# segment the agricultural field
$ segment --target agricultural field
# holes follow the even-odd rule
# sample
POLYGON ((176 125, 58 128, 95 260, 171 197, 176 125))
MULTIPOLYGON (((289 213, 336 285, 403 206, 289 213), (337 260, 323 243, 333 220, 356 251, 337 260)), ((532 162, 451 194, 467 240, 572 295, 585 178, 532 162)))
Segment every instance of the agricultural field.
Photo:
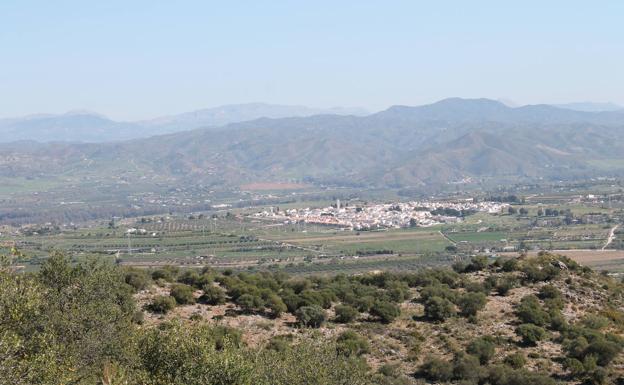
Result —
MULTIPOLYGON (((350 272, 377 270, 412 270, 431 265, 447 264, 479 254, 495 256, 501 253, 516 254, 522 250, 535 253, 541 250, 582 251, 618 250, 623 248, 624 229, 620 226, 624 217, 621 203, 606 205, 602 202, 581 202, 573 200, 567 195, 535 196, 512 206, 514 212, 478 213, 470 214, 455 222, 426 227, 390 228, 367 231, 355 231, 341 227, 308 223, 289 223, 255 218, 252 214, 266 208, 255 206, 244 208, 229 207, 216 211, 121 218, 111 221, 94 221, 72 226, 24 226, 17 229, 6 226, 0 230, 0 253, 7 254, 17 252, 20 257, 19 263, 30 268, 35 267, 52 252, 58 250, 68 253, 76 260, 92 257, 111 259, 122 265, 149 267, 169 265, 242 269, 279 269, 296 274, 350 272), (548 216, 543 214, 546 209, 550 211, 548 216)), ((609 258, 589 262, 598 269, 621 271, 619 258, 609 258)), ((313 202, 304 200, 283 204, 281 208, 326 207, 332 201, 324 200, 313 202)))

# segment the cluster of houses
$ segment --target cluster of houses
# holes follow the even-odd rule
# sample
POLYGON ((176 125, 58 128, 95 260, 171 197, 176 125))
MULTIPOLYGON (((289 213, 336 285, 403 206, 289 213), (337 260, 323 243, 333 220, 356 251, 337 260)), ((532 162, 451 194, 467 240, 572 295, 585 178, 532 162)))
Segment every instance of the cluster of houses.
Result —
POLYGON ((280 210, 274 207, 252 215, 257 218, 270 219, 287 223, 305 223, 337 226, 357 230, 363 230, 383 228, 426 227, 444 223, 448 223, 461 221, 463 216, 469 213, 479 212, 498 213, 510 205, 506 203, 492 202, 474 202, 470 199, 462 201, 418 201, 363 205, 347 205, 343 207, 338 200, 333 206, 321 208, 308 208, 280 210))

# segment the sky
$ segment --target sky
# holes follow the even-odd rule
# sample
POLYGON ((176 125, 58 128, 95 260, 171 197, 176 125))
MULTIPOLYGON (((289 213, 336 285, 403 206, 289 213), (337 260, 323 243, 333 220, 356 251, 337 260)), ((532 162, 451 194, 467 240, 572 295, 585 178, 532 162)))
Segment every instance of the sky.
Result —
POLYGON ((285 1, 277 0, 233 1, 109 0, 105 1, 65 0, 1 0, 0 5, 0 118, 39 113, 59 113, 79 109, 93 110, 119 120, 143 119, 232 103, 261 102, 325 107, 342 106, 379 110, 395 104, 421 105, 449 97, 481 97, 510 100, 519 104, 556 103, 587 101, 624 103, 624 1, 604 1, 462 1, 365 1, 285 1))

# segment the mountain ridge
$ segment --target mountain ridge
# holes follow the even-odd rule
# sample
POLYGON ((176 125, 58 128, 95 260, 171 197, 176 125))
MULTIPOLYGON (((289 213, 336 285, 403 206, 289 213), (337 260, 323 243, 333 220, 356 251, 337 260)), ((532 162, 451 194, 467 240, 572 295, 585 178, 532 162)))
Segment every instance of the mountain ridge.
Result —
POLYGON ((245 104, 227 105, 139 121, 116 121, 96 112, 75 110, 60 114, 34 114, 21 117, 0 119, 0 142, 6 142, 25 140, 34 140, 42 142, 51 142, 55 141, 96 143, 129 140, 189 130, 204 127, 220 127, 230 124, 262 118, 279 118, 295 116, 309 116, 321 114, 350 115, 364 115, 368 113, 365 109, 336 107, 327 109, 263 103, 247 103, 245 104))
POLYGON ((413 107, 398 106, 367 116, 314 115, 309 117, 263 118, 216 127, 203 128, 140 139, 102 144, 38 144, 28 143, 0 145, 0 176, 66 175, 68 170, 77 173, 89 173, 106 178, 114 178, 110 171, 113 164, 117 173, 132 173, 140 169, 143 177, 170 183, 196 183, 233 187, 248 182, 293 180, 319 184, 365 185, 381 187, 439 186, 463 180, 533 180, 624 174, 624 112, 578 112, 545 105, 511 108, 492 100, 451 98, 429 105, 413 107), (607 169, 596 167, 598 163, 613 165, 607 169))

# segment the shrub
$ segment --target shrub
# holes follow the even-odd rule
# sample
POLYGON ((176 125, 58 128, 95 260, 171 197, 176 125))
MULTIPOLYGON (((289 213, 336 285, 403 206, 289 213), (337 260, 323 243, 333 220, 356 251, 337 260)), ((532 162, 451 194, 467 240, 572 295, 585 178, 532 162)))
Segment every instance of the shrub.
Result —
POLYGON ((458 306, 462 315, 467 317, 476 315, 478 311, 483 309, 487 302, 487 297, 482 293, 466 293, 459 298, 458 302, 458 306))
POLYGON ((541 326, 547 325, 550 321, 550 317, 548 313, 542 309, 538 299, 534 295, 530 295, 523 297, 516 310, 516 314, 522 323, 529 323, 541 326))
POLYGON ((505 357, 504 362, 507 365, 515 369, 519 369, 525 366, 527 361, 524 355, 520 353, 513 353, 505 357))
POLYGON ((587 377, 587 381, 586 382, 591 385, 602 385, 607 383, 607 380, 609 375, 608 371, 604 368, 603 367, 599 367, 591 371, 587 377))
POLYGON ((553 266, 548 263, 548 264, 541 266, 534 263, 525 266, 523 269, 526 279, 530 282, 537 282, 548 281, 553 279, 557 277, 560 273, 559 268, 553 266))
POLYGON ((359 314, 358 310, 348 305, 337 305, 335 308, 335 315, 336 313, 335 321, 341 323, 349 323, 355 320, 359 314))
POLYGON ((395 378, 400 376, 401 374, 400 369, 400 365, 396 364, 385 364, 381 366, 380 366, 377 372, 385 377, 391 377, 395 378))
POLYGON ((464 273, 466 270, 468 266, 468 263, 462 261, 458 261, 452 264, 452 268, 455 272, 460 273, 464 273))
POLYGON ((295 313, 295 315, 300 324, 306 327, 320 327, 324 323, 326 319, 326 315, 324 310, 320 306, 314 305, 312 306, 303 306, 298 309, 295 313))
POLYGON ((484 336, 474 339, 467 347, 467 352, 472 355, 477 357, 480 363, 485 364, 489 362, 493 357, 495 353, 496 345, 493 338, 490 336, 484 336))
POLYGON ((474 256, 476 257, 472 257, 470 264, 467 266, 466 271, 479 271, 483 270, 488 267, 488 260, 487 256, 474 256))
POLYGON ((369 312, 370 310, 373 306, 375 302, 375 298, 371 296, 362 296, 364 297, 360 297, 356 298, 353 304, 360 312, 369 312))
POLYGON ((137 324, 139 325, 143 324, 144 320, 144 312, 139 310, 134 312, 132 318, 132 322, 137 324))
POLYGON ((283 336, 275 336, 270 340, 266 347, 267 349, 272 350, 279 352, 283 352, 287 351, 290 347, 291 344, 288 338, 284 338, 283 336))
POLYGON ((590 355, 596 357, 597 364, 601 366, 605 366, 609 364, 613 359, 615 359, 622 350, 622 344, 607 340, 602 338, 595 341, 591 342, 585 350, 583 354, 586 357, 590 355))
POLYGON ((455 379, 460 380, 473 382, 477 382, 480 376, 481 370, 479 360, 478 358, 470 355, 462 354, 458 354, 453 361, 453 374, 455 379))
POLYGON ((498 280, 496 287, 496 291, 499 295, 504 296, 506 296, 509 292, 509 291, 515 287, 515 283, 512 280, 508 279, 500 279, 502 280, 498 280))
POLYGON ((538 297, 543 300, 548 299, 552 299, 561 298, 562 296, 561 292, 554 286, 550 284, 542 287, 538 293, 538 297))
POLYGON ((507 272, 512 272, 517 270, 519 264, 517 259, 515 258, 510 258, 508 259, 507 259, 503 262, 501 267, 502 271, 507 272))
POLYGON ((127 271, 124 278, 126 283, 134 288, 136 291, 143 290, 148 287, 151 282, 151 278, 145 271, 137 269, 132 269, 127 271))
POLYGON ((517 335, 521 337, 524 344, 533 346, 546 337, 546 331, 542 328, 536 325, 532 324, 520 324, 516 330, 517 335))
POLYGON ((420 292, 420 302, 425 303, 432 297, 437 297, 449 300, 449 301, 454 302, 457 300, 457 291, 451 289, 448 285, 444 284, 438 284, 434 285, 430 285, 422 288, 420 292))
POLYGON ((195 303, 195 299, 193 295, 193 288, 187 285, 183 284, 176 284, 172 286, 170 291, 170 295, 175 299, 178 304, 191 304, 195 303))
POLYGON ((219 287, 212 284, 207 284, 202 287, 203 293, 200 298, 201 302, 214 306, 224 304, 226 300, 225 292, 219 287))
POLYGON ((464 284, 464 288, 465 288, 467 292, 476 293, 478 293, 489 294, 491 287, 488 280, 487 279, 484 283, 474 282, 471 281, 464 284))
POLYGON ((359 385, 370 384, 371 375, 366 365, 356 357, 347 357, 343 355, 337 355, 334 344, 304 341, 293 345, 283 352, 272 350, 267 350, 260 352, 255 360, 255 368, 251 382, 213 382, 222 385, 230 384, 279 385, 331 385, 348 384, 359 385))
POLYGON ((450 362, 436 357, 429 357, 424 362, 420 369, 421 374, 427 379, 431 381, 446 382, 450 381, 453 377, 453 367, 450 362))
POLYGON ((270 310, 273 316, 274 317, 278 317, 283 313, 287 311, 287 306, 277 294, 271 293, 268 297, 266 301, 266 305, 270 310))
POLYGON ((582 375, 585 371, 585 369, 582 362, 575 358, 566 358, 563 363, 564 368, 569 371, 572 376, 578 376, 582 375))
POLYGON ((177 281, 184 284, 192 286, 196 286, 200 279, 200 277, 197 271, 193 270, 185 270, 183 273, 178 276, 177 281))
POLYGON ((596 330, 600 330, 608 326, 610 321, 606 318, 598 315, 591 314, 587 314, 582 320, 582 324, 586 327, 590 329, 596 330))
POLYGON ((443 298, 437 297, 430 297, 425 304, 425 316, 430 319, 436 321, 443 321, 448 318, 454 316, 455 314, 454 304, 448 300, 443 298))
POLYGON ((250 313, 258 310, 264 306, 263 300, 259 297, 251 294, 243 294, 236 300, 236 304, 240 306, 243 312, 250 313))
POLYGON ((569 327, 567 322, 564 317, 560 312, 555 312, 550 315, 550 328, 557 331, 562 332, 566 331, 569 327))
POLYGON ((369 345, 367 340, 358 334, 351 330, 349 330, 342 333, 337 339, 337 352, 346 356, 359 356, 363 354, 369 353, 370 349, 369 345))
POLYGON ((150 328, 141 337, 140 344, 141 348, 138 352, 140 368, 149 376, 149 383, 198 385, 203 384, 246 384, 252 382, 254 371, 253 362, 242 355, 240 350, 226 338, 220 343, 215 342, 225 334, 224 329, 210 328, 201 322, 194 325, 170 324, 160 328, 150 328))
POLYGON ((377 301, 370 310, 370 314, 380 319, 381 323, 391 323, 394 319, 400 315, 400 311, 399 307, 389 302, 385 301, 377 301))
POLYGON ((174 278, 175 272, 175 270, 171 269, 157 269, 152 272, 152 278, 153 280, 157 280, 161 279, 168 282, 172 282, 174 278))
POLYGON ((165 314, 169 312, 170 310, 174 309, 176 305, 176 301, 173 297, 169 296, 156 296, 152 301, 147 307, 150 311, 157 313, 165 314))
POLYGON ((386 292, 391 300, 394 302, 402 302, 408 299, 410 294, 409 288, 407 284, 403 282, 394 280, 394 281, 386 282, 385 286, 386 292))

